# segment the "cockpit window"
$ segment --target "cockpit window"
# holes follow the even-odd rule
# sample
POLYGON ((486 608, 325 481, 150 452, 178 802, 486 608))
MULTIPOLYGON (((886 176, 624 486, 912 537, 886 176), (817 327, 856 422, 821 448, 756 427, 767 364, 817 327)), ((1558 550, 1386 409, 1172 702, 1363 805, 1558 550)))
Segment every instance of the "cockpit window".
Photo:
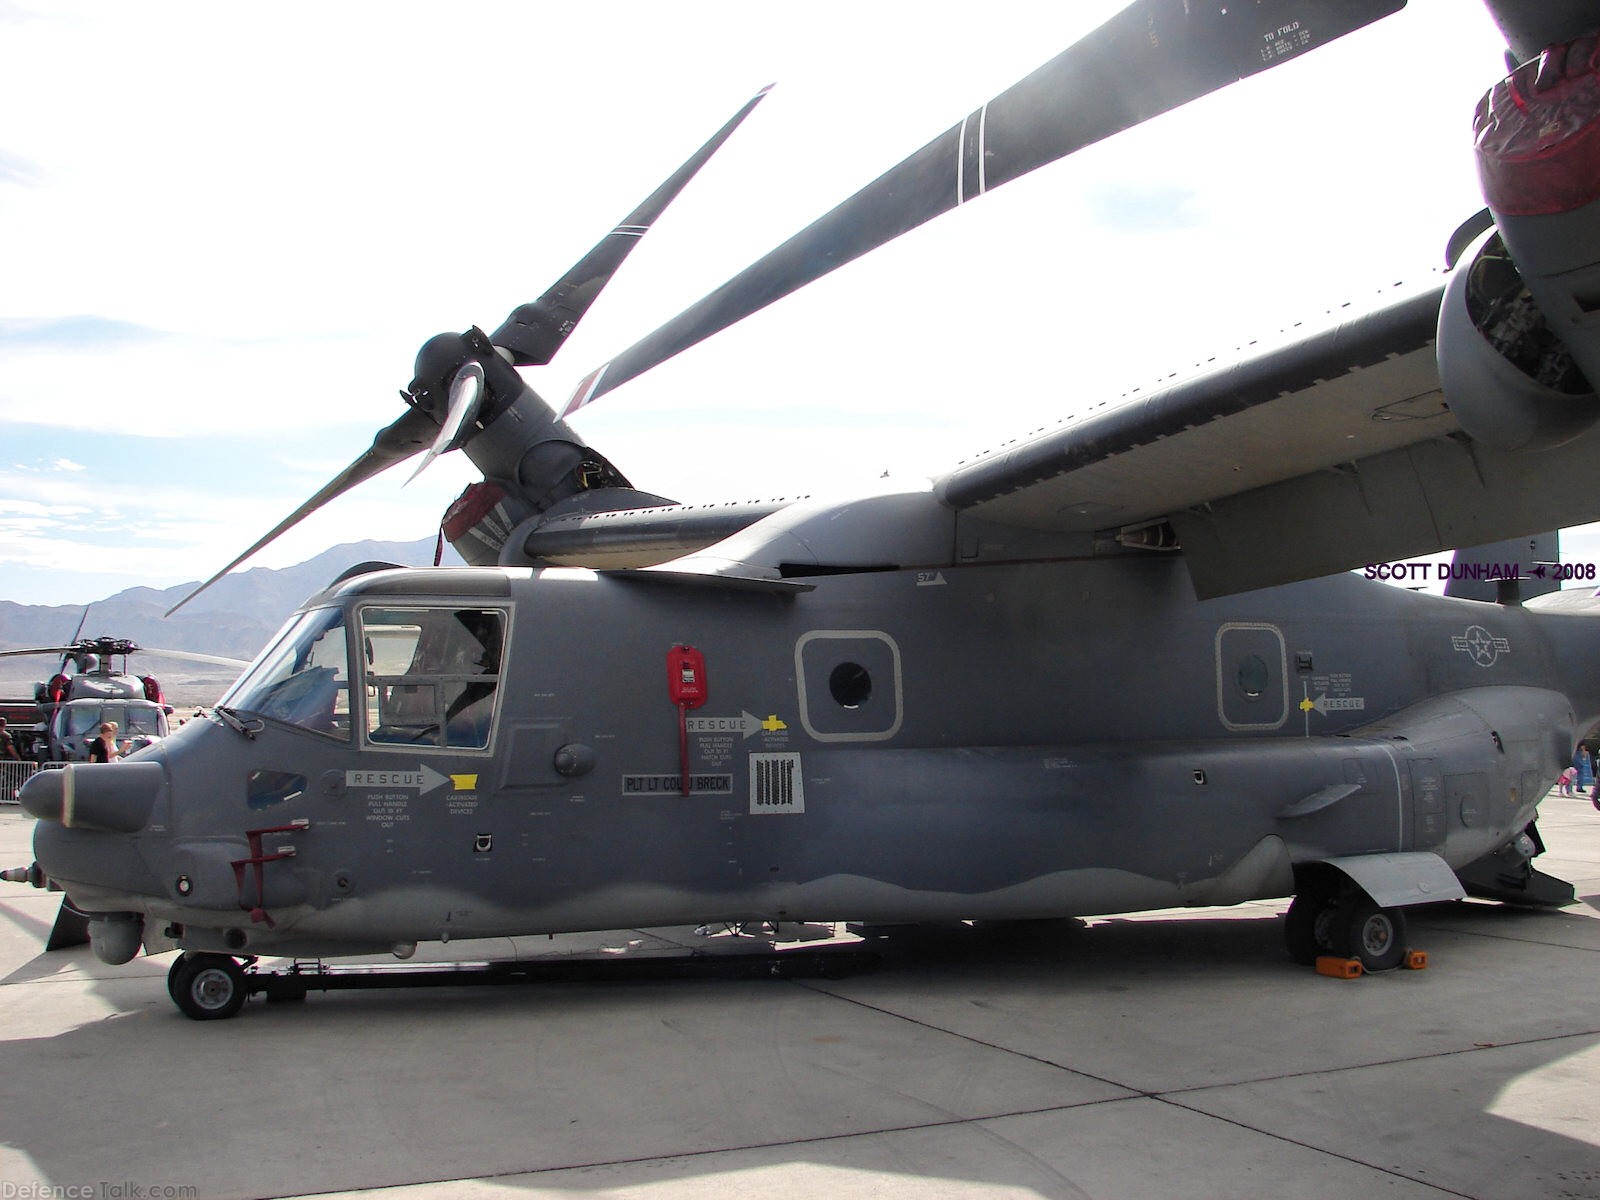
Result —
POLYGON ((348 660, 344 616, 340 609, 313 609, 294 618, 272 646, 253 665, 220 702, 224 706, 322 734, 346 739, 350 736, 348 660))
POLYGON ((97 729, 102 722, 102 709, 98 706, 69 706, 60 710, 61 735, 68 737, 77 737, 85 735, 97 729))
POLYGON ((79 702, 62 707, 56 716, 56 730, 61 739, 84 738, 98 732, 102 722, 117 722, 117 738, 166 738, 166 715, 154 704, 87 704, 79 702))
POLYGON ((148 736, 161 737, 165 735, 163 715, 159 708, 153 705, 149 707, 130 705, 122 708, 121 712, 113 715, 110 719, 122 718, 121 733, 126 736, 148 736))
POLYGON ((394 608, 364 608, 360 615, 366 706, 365 729, 369 743, 479 750, 489 747, 501 668, 505 615, 501 610, 470 608, 394 608))

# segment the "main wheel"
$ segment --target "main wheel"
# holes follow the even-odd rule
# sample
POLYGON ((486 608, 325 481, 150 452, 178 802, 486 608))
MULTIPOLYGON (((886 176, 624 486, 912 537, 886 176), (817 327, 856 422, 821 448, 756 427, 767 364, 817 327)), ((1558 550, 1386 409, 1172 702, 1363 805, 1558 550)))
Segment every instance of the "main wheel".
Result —
POLYGON ((1335 953, 1343 957, 1357 958, 1366 972, 1391 970, 1399 966, 1404 959, 1407 948, 1406 925, 1403 910, 1395 908, 1383 909, 1365 895, 1358 895, 1339 905, 1331 940, 1335 953))
POLYGON ((1331 888, 1308 882, 1294 897, 1286 916, 1284 931, 1286 945, 1292 960, 1301 965, 1312 966, 1318 956, 1331 952, 1328 944, 1330 920, 1335 910, 1335 894, 1331 888))
POLYGON ((186 1016, 196 1020, 214 1020, 232 1017, 240 1011, 248 995, 243 968, 236 959, 215 953, 185 953, 174 962, 168 973, 168 991, 173 1001, 186 1016))

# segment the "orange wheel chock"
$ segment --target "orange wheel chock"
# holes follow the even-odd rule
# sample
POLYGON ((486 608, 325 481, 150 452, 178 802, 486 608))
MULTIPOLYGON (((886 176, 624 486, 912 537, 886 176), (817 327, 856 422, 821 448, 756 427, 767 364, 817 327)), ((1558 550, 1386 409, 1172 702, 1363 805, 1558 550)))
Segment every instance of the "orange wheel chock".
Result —
POLYGON ((1341 979, 1354 979, 1360 977, 1364 972, 1362 965, 1358 959, 1329 956, 1319 956, 1315 963, 1316 972, 1321 975, 1341 979))
POLYGON ((1427 952, 1416 950, 1408 950, 1401 965, 1406 969, 1413 970, 1423 970, 1427 968, 1428 962, 1427 952))

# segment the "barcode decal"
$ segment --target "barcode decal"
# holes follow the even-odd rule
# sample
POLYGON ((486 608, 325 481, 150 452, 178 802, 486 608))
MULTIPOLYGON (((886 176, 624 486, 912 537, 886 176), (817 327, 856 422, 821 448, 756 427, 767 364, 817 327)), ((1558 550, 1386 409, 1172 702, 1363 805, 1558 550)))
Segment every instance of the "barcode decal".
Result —
POLYGON ((756 753, 750 755, 750 814, 801 813, 805 812, 800 756, 796 753, 756 753))

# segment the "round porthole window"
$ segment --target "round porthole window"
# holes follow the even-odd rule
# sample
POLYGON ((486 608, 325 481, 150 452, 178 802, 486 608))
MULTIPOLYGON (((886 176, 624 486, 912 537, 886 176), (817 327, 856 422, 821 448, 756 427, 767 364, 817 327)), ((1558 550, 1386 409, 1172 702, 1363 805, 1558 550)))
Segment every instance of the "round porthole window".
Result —
POLYGON ((1259 700, 1267 690, 1269 677, 1267 664, 1261 657, 1251 654, 1246 656, 1240 661, 1237 672, 1237 683, 1244 696, 1250 700, 1259 700))
POLYGON ((857 709, 871 696, 872 684, 871 677, 867 670, 857 663, 845 662, 835 667, 829 675, 829 688, 831 696, 842 708, 857 709))

